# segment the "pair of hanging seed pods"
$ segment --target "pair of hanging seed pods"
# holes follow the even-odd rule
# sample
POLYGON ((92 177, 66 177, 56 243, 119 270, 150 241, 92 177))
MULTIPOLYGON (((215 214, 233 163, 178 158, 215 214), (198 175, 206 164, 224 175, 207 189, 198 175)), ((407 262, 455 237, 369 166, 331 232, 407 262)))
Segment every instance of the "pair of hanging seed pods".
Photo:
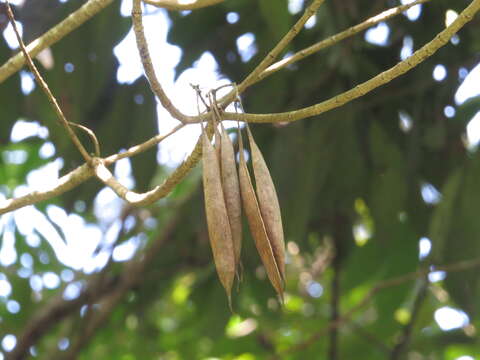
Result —
POLYGON ((249 142, 256 189, 254 189, 244 155, 242 135, 238 126, 239 152, 238 173, 233 144, 221 122, 220 130, 215 126, 215 141, 213 146, 207 137, 206 133, 202 130, 203 172, 203 181, 206 213, 209 236, 216 268, 220 280, 225 290, 231 308, 231 291, 235 277, 239 278, 240 259, 242 236, 242 207, 246 215, 250 230, 258 252, 265 267, 269 279, 283 303, 283 294, 285 278, 285 249, 280 208, 275 188, 264 158, 254 140, 248 125, 246 125, 249 142))

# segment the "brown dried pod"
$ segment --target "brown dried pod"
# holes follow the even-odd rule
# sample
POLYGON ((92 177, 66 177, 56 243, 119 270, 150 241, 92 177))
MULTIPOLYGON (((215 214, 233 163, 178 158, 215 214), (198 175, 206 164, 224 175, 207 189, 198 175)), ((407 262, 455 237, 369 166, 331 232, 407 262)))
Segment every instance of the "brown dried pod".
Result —
POLYGON ((264 265, 270 281, 282 300, 283 302, 283 283, 281 274, 279 270, 275 256, 266 229, 254 189, 250 179, 250 175, 245 161, 244 154, 243 141, 239 129, 239 177, 242 201, 252 235, 257 249, 264 265))
POLYGON ((225 200, 233 241, 235 260, 235 266, 238 279, 238 271, 240 260, 242 237, 241 203, 239 182, 236 165, 234 148, 231 140, 222 124, 221 125, 221 172, 223 192, 225 200))
POLYGON ((280 207, 277 195, 273 181, 263 156, 255 142, 247 123, 247 132, 249 140, 252 160, 252 165, 254 173, 256 186, 256 192, 261 213, 277 264, 278 268, 283 280, 285 281, 285 248, 283 228, 280 207))
POLYGON ((220 170, 221 172, 221 135, 218 129, 218 125, 216 121, 214 121, 214 145, 217 155, 218 160, 219 158, 220 170))
POLYGON ((221 177, 218 158, 215 150, 203 131, 202 135, 203 167, 203 182, 206 214, 209 236, 216 268, 220 280, 226 291, 230 308, 231 308, 231 291, 235 274, 235 256, 231 231, 221 183, 221 177))

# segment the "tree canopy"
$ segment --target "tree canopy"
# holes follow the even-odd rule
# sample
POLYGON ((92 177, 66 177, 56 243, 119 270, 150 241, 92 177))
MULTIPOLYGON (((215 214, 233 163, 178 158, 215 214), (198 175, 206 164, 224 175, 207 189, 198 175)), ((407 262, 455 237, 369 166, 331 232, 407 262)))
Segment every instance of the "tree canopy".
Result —
MULTIPOLYGON (((0 359, 53 359, 345 359, 474 359, 480 356, 480 300, 480 159, 478 155, 479 86, 472 86, 466 99, 459 96, 459 88, 480 61, 479 16, 480 0, 354 1, 295 1, 199 0, 189 3, 173 0, 133 0, 132 17, 121 10, 131 5, 131 1, 93 0, 83 1, 29 0, 13 6, 13 14, 23 30, 23 41, 59 105, 57 113, 32 73, 21 50, 0 40, 0 236, 0 359), (271 172, 282 214, 286 257, 284 303, 277 297, 244 220, 240 275, 232 290, 232 312, 215 269, 205 214, 200 145, 192 138, 192 152, 179 164, 159 161, 165 139, 182 148, 181 134, 211 122, 214 118, 247 122, 271 172), (199 84, 201 115, 193 101, 187 116, 177 108, 184 100, 164 90, 165 75, 154 50, 163 40, 160 27, 145 38, 142 21, 163 14, 168 21, 167 43, 181 48, 175 80, 207 54, 216 62, 218 77, 236 83, 227 87, 210 103, 204 84, 199 84), (118 80, 119 61, 113 50, 134 26, 137 44, 130 57, 141 57, 145 73, 131 83, 118 80), (178 118, 173 132, 158 130, 166 117, 178 118), (44 176, 49 166, 61 179, 44 176), (82 154, 71 138, 75 137, 86 150, 82 154), (59 110, 66 121, 58 121, 59 110)), ((6 3, 0 3, 0 30, 10 23, 6 3)), ((229 135, 237 147, 238 136, 234 128, 229 135)))

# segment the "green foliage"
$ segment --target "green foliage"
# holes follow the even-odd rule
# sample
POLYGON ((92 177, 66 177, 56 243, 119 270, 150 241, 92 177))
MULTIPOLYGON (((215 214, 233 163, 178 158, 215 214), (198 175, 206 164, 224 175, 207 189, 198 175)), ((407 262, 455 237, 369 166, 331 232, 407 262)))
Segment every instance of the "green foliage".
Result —
MULTIPOLYGON (((19 225, 24 212, 2 215, 0 222, 0 249, 12 243, 18 258, 0 270, 0 284, 6 278, 13 292, 0 298, 0 344, 4 333, 19 336, 47 309, 58 302, 70 306, 68 313, 52 317, 34 348, 40 359, 57 359, 69 352, 85 332, 88 318, 107 308, 109 299, 131 275, 136 279, 79 351, 79 359, 267 359, 276 354, 283 359, 327 359, 331 341, 333 282, 339 281, 340 297, 337 305, 342 318, 338 327, 338 359, 387 359, 405 334, 410 334, 404 358, 421 359, 456 359, 463 355, 478 357, 480 286, 478 267, 447 273, 445 280, 428 283, 425 295, 420 295, 426 280, 422 275, 388 286, 390 280, 430 266, 439 267, 479 257, 480 165, 477 148, 465 146, 465 127, 480 108, 478 95, 455 108, 455 117, 445 117, 444 106, 453 105, 461 67, 470 70, 478 59, 478 28, 472 23, 459 33, 459 44, 448 44, 431 59, 395 81, 343 107, 317 117, 289 124, 251 125, 273 176, 283 213, 288 256, 285 306, 279 306, 246 227, 242 252, 243 280, 233 292, 234 314, 229 311, 224 292, 214 270, 205 221, 200 169, 195 169, 165 198, 146 208, 132 208, 122 203, 102 211, 114 211, 113 220, 104 220, 93 204, 101 185, 92 179, 62 196, 35 205, 61 241, 73 241, 74 235, 51 215, 55 209, 65 209, 65 218, 96 229, 108 253, 134 239, 139 242, 133 260, 111 261, 101 270, 90 272, 68 267, 59 259, 46 235, 37 229, 30 233, 19 225), (469 326, 451 331, 442 331, 433 316, 444 305, 460 309, 469 315, 469 326), (33 279, 43 278, 49 272, 61 277, 60 285, 39 289, 32 288, 33 279), (433 245, 430 256, 419 260, 418 244, 421 237, 428 237, 433 245), (444 64, 448 75, 441 83, 431 79, 434 65, 444 64), (422 186, 429 184, 440 193, 431 202, 422 197, 422 186), (83 294, 68 301, 61 298, 72 284, 83 294), (409 126, 399 126, 399 112, 410 116, 409 126), (145 261, 146 267, 138 273, 132 263, 145 261), (20 311, 12 311, 12 300, 20 304, 20 311), (59 349, 61 339, 69 340, 69 346, 59 349), (348 313, 367 297, 367 301, 353 313, 348 313), (113 242, 106 242, 108 232, 114 233, 113 242), (93 303, 90 314, 83 305, 93 303), (310 344, 307 339, 322 333, 310 344)), ((130 30, 130 20, 119 15, 120 2, 116 2, 51 48, 55 62, 52 70, 41 69, 69 120, 86 125, 98 135, 104 157, 146 140, 156 134, 156 103, 144 77, 131 84, 118 84, 116 78, 118 63, 111 50, 130 30), (72 73, 64 71, 66 62, 75 65, 72 73)), ((397 63, 405 36, 412 37, 415 49, 432 39, 442 27, 446 10, 454 6, 459 12, 469 1, 436 1, 423 5, 420 18, 414 22, 401 15, 388 22, 391 33, 384 47, 365 42, 363 33, 292 65, 248 89, 242 99, 247 112, 281 112, 316 103, 348 89, 397 63)), ((286 1, 257 1, 231 1, 189 13, 168 13, 172 21, 167 40, 182 49, 182 57, 176 68, 176 76, 193 65, 206 50, 216 59, 221 75, 240 82, 301 15, 290 15, 286 1), (244 64, 235 45, 237 38, 248 32, 254 33, 257 53, 244 64), (228 12, 238 12, 239 21, 231 25, 225 20, 228 12)), ((63 158, 62 175, 83 163, 38 87, 29 95, 22 94, 17 73, 0 85, 0 193, 11 198, 16 188, 26 183, 30 173, 57 158, 63 158), (12 127, 19 118, 38 122, 49 129, 49 139, 30 137, 16 144, 9 141, 12 127), (57 151, 53 158, 41 157, 40 150, 47 140, 53 142, 57 151), (24 160, 12 161, 14 152, 24 160)), ((361 21, 392 4, 364 1, 326 2, 318 11, 316 26, 302 30, 286 50, 295 52, 361 21)), ((155 149, 131 159, 136 190, 143 191, 161 182, 173 169, 156 163, 155 149)), ((63 18, 79 5, 71 0, 57 9, 63 18)), ((3 63, 11 54, 3 40, 0 44, 0 58, 3 63)), ((78 135, 91 151, 89 137, 78 135)))

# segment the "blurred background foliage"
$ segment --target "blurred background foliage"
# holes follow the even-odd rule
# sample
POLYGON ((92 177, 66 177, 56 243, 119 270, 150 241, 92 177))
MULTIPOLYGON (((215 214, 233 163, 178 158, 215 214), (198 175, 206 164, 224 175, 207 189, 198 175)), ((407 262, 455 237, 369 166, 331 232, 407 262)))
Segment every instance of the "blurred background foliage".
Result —
MULTIPOLYGON (((242 256, 245 277, 234 295, 234 315, 228 309, 226 298, 214 270, 206 230, 199 166, 165 199, 144 209, 132 208, 117 200, 102 205, 102 186, 93 179, 62 196, 35 205, 37 218, 23 210, 1 216, 0 287, 0 359, 12 357, 31 327, 46 319, 35 342, 27 347, 27 356, 42 359, 78 358, 83 359, 267 359, 273 356, 284 359, 479 359, 480 276, 477 268, 412 277, 409 281, 388 284, 389 279, 424 268, 453 264, 480 258, 480 161, 475 140, 465 130, 480 108, 478 95, 462 102, 454 97, 462 81, 480 60, 479 20, 478 16, 434 56, 410 72, 362 98, 323 115, 289 124, 251 125, 273 175, 282 208, 288 257, 285 305, 280 307, 247 231, 242 256), (69 265, 46 238, 53 232, 67 246, 91 246, 100 259, 96 266, 69 265), (336 330, 327 326, 357 305, 367 295, 367 301, 347 319, 340 320, 336 330), (70 227, 75 223, 89 230, 79 239, 70 227), (132 249, 128 256, 117 255, 128 246, 132 249), (35 221, 46 223, 49 230, 41 230, 35 221)), ((143 76, 129 85, 116 81, 119 63, 112 50, 130 30, 131 21, 120 14, 121 1, 117 1, 51 48, 55 65, 42 71, 70 120, 90 127, 100 139, 104 156, 146 140, 157 133, 157 116, 154 99, 143 76)), ((281 112, 316 103, 348 89, 397 63, 404 56, 433 38, 444 27, 447 10, 459 12, 471 2, 436 0, 421 7, 418 17, 401 15, 382 25, 388 36, 377 44, 362 33, 283 70, 248 89, 242 99, 247 112, 281 112)), ((302 13, 307 1, 229 1, 216 6, 189 12, 170 12, 168 42, 182 49, 175 76, 188 69, 207 51, 217 62, 220 75, 237 82, 244 78, 302 13), (248 50, 241 51, 236 44, 245 33, 251 41, 248 50)), ((63 175, 82 163, 39 89, 23 94, 19 74, 15 74, 0 85, 0 192, 6 198, 21 194, 37 169, 60 161, 63 175), (42 129, 20 141, 11 141, 18 123, 39 122, 42 129)), ((287 49, 291 54, 397 4, 396 0, 326 1, 315 17, 287 49)), ((15 11, 29 41, 79 7, 79 1, 28 1, 15 11)), ((158 163, 154 150, 131 159, 130 181, 141 191, 159 183, 173 168, 158 163)), ((0 61, 5 62, 13 53, 4 40, 0 41, 0 61)))

